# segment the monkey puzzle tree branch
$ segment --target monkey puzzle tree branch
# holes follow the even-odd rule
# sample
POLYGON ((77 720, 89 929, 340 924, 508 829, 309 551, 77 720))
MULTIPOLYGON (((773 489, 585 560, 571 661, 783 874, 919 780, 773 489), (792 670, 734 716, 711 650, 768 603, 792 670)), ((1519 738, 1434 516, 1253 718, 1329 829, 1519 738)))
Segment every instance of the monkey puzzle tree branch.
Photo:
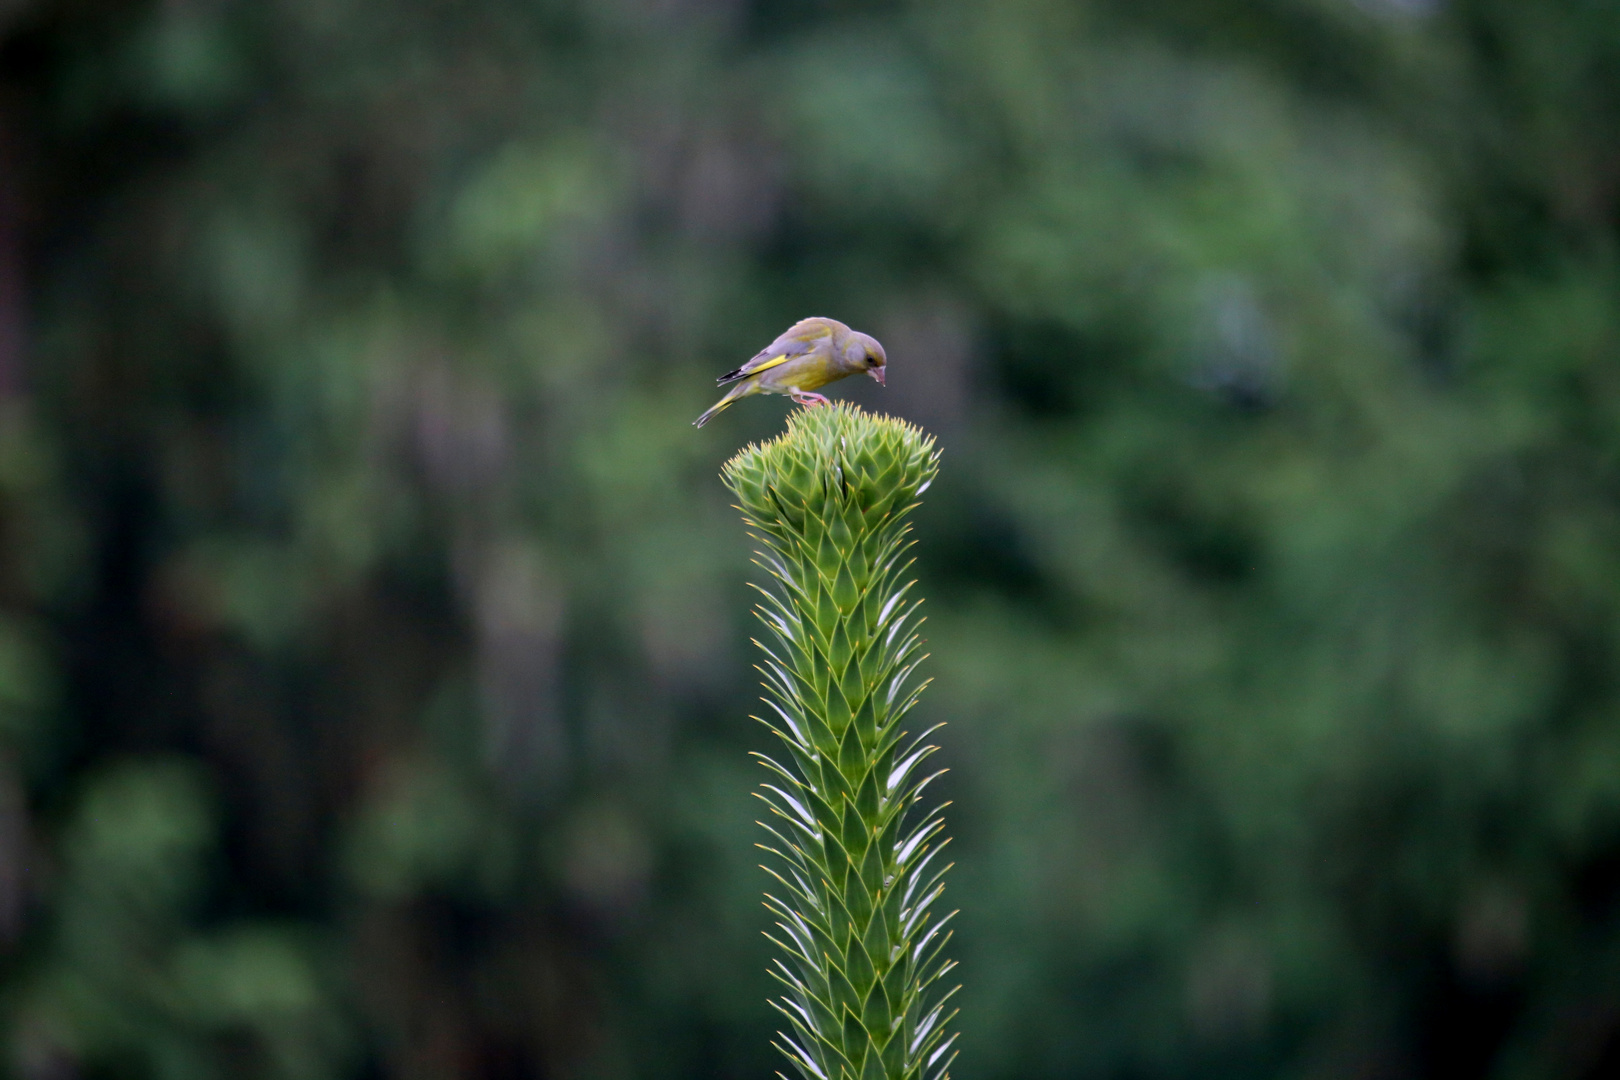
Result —
POLYGON ((955 1014, 939 981, 955 966, 942 953, 951 935, 935 905, 944 889, 942 805, 913 814, 935 773, 923 767, 936 748, 900 726, 927 683, 912 678, 924 656, 912 580, 908 515, 936 474, 939 455, 932 439, 904 422, 839 405, 797 411, 781 437, 738 453, 722 470, 760 547, 758 562, 772 579, 756 612, 768 630, 762 665, 768 711, 762 722, 783 744, 780 756, 757 755, 772 775, 761 796, 772 810, 767 850, 778 862, 767 869, 781 887, 765 901, 780 933, 767 935, 782 951, 773 973, 785 991, 773 1004, 788 1023, 777 1045, 805 1080, 947 1080, 955 1036, 945 1030, 955 1014))

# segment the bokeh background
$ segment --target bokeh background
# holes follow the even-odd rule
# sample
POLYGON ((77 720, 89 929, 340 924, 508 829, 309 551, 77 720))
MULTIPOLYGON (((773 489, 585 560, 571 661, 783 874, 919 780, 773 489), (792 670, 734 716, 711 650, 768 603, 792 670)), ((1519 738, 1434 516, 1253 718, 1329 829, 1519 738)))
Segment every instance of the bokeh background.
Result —
POLYGON ((891 379, 833 391, 925 425, 944 446, 944 472, 916 521, 935 682, 920 715, 944 722, 963 1031, 959 1076, 986 1079, 1601 1080, 1620 1069, 1620 6, 1587 0, 8 0, 0 3, 0 1069, 20 1080, 586 1080, 766 1077, 775 1067, 757 855, 749 542, 715 474, 735 448, 779 430, 787 403, 755 399, 695 432, 717 376, 805 314, 836 315, 886 343, 891 379))

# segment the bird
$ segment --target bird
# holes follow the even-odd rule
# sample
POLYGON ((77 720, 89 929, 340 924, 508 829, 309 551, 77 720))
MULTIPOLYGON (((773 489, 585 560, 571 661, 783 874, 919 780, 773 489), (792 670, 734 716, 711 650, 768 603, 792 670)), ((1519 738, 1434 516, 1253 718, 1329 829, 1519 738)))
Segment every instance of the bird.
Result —
POLYGON ((811 317, 798 321, 742 366, 719 377, 716 385, 734 384, 720 400, 692 423, 699 428, 740 398, 762 393, 788 395, 800 406, 813 407, 828 404, 828 399, 814 390, 853 374, 864 373, 885 386, 886 355, 881 344, 868 334, 855 331, 843 323, 827 317, 811 317))

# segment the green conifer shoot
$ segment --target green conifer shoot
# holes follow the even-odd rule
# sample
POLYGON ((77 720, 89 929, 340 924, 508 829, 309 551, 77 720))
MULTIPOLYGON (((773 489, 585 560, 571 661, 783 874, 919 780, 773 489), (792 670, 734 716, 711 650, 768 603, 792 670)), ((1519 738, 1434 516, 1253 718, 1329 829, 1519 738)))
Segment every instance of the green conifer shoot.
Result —
POLYGON ((772 843, 759 845, 781 861, 769 871, 781 885, 781 896, 766 894, 780 935, 766 935, 787 954, 772 971, 787 992, 773 1004, 788 1021, 777 1045, 806 1080, 948 1080, 955 1036, 945 1031, 955 1013, 932 987, 955 965, 941 956, 950 934, 934 906, 943 891, 943 804, 919 816, 909 814, 934 776, 921 767, 937 747, 925 744, 934 727, 912 738, 900 726, 927 683, 911 679, 924 655, 911 583, 907 515, 938 472, 935 442, 909 424, 842 404, 794 412, 783 435, 762 445, 750 445, 724 466, 723 476, 761 547, 758 562, 776 582, 756 611, 769 631, 762 671, 771 715, 761 720, 787 748, 781 761, 757 754, 774 775, 761 796, 773 811, 772 843))

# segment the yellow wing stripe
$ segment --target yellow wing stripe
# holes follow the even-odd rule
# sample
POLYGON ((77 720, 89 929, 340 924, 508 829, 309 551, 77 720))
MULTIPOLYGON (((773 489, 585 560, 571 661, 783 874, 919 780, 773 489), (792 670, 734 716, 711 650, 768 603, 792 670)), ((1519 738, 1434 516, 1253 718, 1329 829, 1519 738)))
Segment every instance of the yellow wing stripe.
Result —
POLYGON ((756 367, 751 364, 744 366, 742 370, 745 375, 753 375, 779 365, 794 357, 790 355, 780 355, 763 360, 756 367))

